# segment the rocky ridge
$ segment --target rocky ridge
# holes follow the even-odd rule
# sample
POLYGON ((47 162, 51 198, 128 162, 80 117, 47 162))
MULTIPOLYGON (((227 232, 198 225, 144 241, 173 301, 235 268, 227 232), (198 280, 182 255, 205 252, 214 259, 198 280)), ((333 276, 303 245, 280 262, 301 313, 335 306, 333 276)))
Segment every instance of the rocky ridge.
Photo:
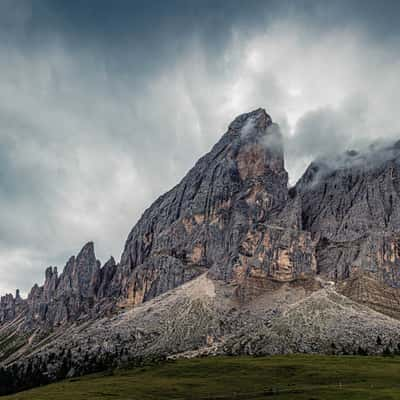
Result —
POLYGON ((82 249, 76 257, 72 256, 68 261, 62 273, 58 275, 57 267, 48 267, 45 272, 45 280, 42 286, 35 284, 29 292, 27 299, 21 299, 18 289, 15 297, 9 294, 0 298, 0 325, 9 322, 21 316, 25 320, 21 328, 28 332, 38 328, 45 330, 51 328, 78 321, 82 318, 102 316, 112 308, 105 295, 110 282, 110 276, 115 272, 116 266, 113 257, 101 268, 100 263, 95 256, 93 243, 89 242, 82 249))

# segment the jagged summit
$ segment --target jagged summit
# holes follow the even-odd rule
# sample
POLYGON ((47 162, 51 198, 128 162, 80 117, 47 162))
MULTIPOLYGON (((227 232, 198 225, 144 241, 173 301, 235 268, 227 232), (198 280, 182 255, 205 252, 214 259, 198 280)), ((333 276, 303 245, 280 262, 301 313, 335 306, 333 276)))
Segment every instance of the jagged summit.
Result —
POLYGON ((328 180, 334 175, 342 175, 344 180, 346 176, 375 174, 388 168, 393 167, 400 163, 400 141, 385 143, 378 142, 371 144, 367 147, 361 150, 348 150, 341 154, 321 157, 311 163, 296 185, 300 191, 303 187, 306 191, 309 185, 313 186, 324 183, 324 180, 328 180))
MULTIPOLYGON (((400 287, 399 235, 400 231, 400 154, 397 143, 380 146, 372 146, 367 151, 347 153, 333 160, 320 160, 311 164, 297 184, 296 191, 302 202, 302 219, 303 229, 309 231, 318 242, 316 254, 319 273, 335 280, 344 280, 360 276, 364 273, 370 274, 379 282, 390 287, 400 287)), ((382 298, 381 303, 388 301, 382 298)), ((360 292, 357 296, 363 296, 360 292)))
POLYGON ((107 313, 114 302, 104 300, 116 266, 115 261, 112 257, 102 268, 95 255, 93 242, 88 242, 76 256, 70 258, 59 276, 57 267, 48 267, 45 271, 45 279, 42 286, 35 284, 30 291, 26 300, 21 298, 18 290, 15 298, 11 295, 1 296, 0 305, 0 325, 12 320, 17 317, 24 317, 19 327, 23 331, 28 331, 39 328, 48 328, 67 324, 82 319, 86 319, 107 313))
MULTIPOLYGON (((227 280, 236 279, 237 271, 248 268, 243 264, 246 257, 254 256, 264 260, 264 256, 255 249, 243 250, 248 246, 255 224, 265 224, 272 220, 284 209, 287 199, 287 173, 284 168, 283 147, 278 145, 280 134, 274 127, 271 119, 262 108, 238 117, 229 126, 228 130, 210 152, 200 159, 178 185, 159 199, 146 211, 130 233, 112 286, 120 289, 119 296, 126 299, 128 304, 139 304, 191 279, 208 270, 216 277, 227 280), (272 137, 278 140, 264 140, 272 137)), ((270 253, 271 260, 277 256, 270 253)), ((272 269, 265 274, 273 274, 272 269)), ((254 230, 254 240, 257 235, 254 230)))
POLYGON ((272 122, 272 118, 268 115, 264 109, 260 108, 251 112, 239 115, 230 125, 226 134, 230 138, 235 137, 242 146, 247 142, 256 141, 271 152, 277 152, 283 161, 283 141, 281 133, 277 124, 272 122))
POLYGON ((256 130, 265 131, 268 126, 272 124, 272 119, 269 114, 267 114, 266 110, 262 108, 255 109, 257 110, 246 113, 240 115, 235 118, 229 125, 228 132, 238 132, 242 129, 247 125, 251 123, 251 124, 256 130))
POLYGON ((87 259, 89 258, 93 260, 94 258, 95 260, 94 243, 91 241, 90 241, 84 245, 81 250, 77 256, 77 259, 87 259))

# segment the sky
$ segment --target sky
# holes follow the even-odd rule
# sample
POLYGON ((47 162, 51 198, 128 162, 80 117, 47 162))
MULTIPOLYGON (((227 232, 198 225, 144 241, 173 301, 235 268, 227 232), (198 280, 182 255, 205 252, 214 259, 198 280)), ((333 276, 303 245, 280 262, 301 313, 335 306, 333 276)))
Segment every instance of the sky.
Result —
POLYGON ((178 182, 196 161, 219 139, 235 116, 263 106, 279 125, 285 138, 286 166, 293 185, 311 161, 317 157, 363 147, 376 140, 400 139, 400 28, 398 22, 400 2, 385 0, 367 1, 284 1, 214 1, 54 0, 1 0, 0 8, 0 294, 20 288, 24 295, 35 282, 42 283, 45 268, 52 264, 62 269, 70 256, 76 254, 87 241, 94 241, 97 256, 103 263, 112 255, 119 260, 127 235, 144 210, 160 195, 178 182))

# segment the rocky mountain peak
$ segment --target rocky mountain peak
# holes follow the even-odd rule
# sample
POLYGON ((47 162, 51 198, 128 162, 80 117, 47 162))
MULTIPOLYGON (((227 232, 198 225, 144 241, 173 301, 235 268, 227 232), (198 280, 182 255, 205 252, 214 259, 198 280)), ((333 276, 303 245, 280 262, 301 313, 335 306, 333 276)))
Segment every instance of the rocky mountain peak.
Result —
POLYGON ((331 181, 340 176, 342 180, 347 180, 351 186, 351 177, 360 176, 373 176, 398 167, 400 160, 400 146, 399 141, 392 143, 374 143, 361 150, 348 150, 341 154, 330 156, 320 157, 311 163, 302 176, 296 186, 298 191, 307 191, 318 185, 324 185, 326 181, 331 181))
MULTIPOLYGON (((283 141, 278 125, 274 123, 271 118, 264 109, 260 108, 254 111, 240 115, 230 124, 226 135, 230 138, 235 137, 233 147, 239 151, 242 149, 246 150, 251 149, 251 153, 253 153, 253 157, 258 156, 260 163, 267 165, 272 165, 274 161, 280 161, 279 168, 284 170, 283 147, 283 141)), ((247 160, 251 163, 253 160, 247 160)))
MULTIPOLYGON (((278 127, 263 108, 236 117, 229 126, 227 131, 209 153, 202 157, 177 186, 157 200, 144 214, 129 234, 122 257, 113 279, 112 288, 119 288, 119 297, 124 299, 123 304, 139 304, 181 284, 206 271, 218 279, 243 282, 253 274, 257 274, 260 285, 270 278, 281 280, 295 279, 298 275, 308 275, 314 267, 309 240, 306 234, 294 231, 285 237, 285 243, 280 250, 275 247, 284 234, 283 225, 278 229, 268 227, 278 221, 286 220, 281 214, 288 202, 287 173, 284 166, 282 138, 278 127), (297 246, 300 241, 305 244, 301 249, 297 246), (304 266, 297 267, 301 259, 304 266)), ((291 221, 297 221, 297 217, 292 216, 291 221)))
POLYGON ((57 267, 55 267, 49 266, 45 271, 45 279, 46 281, 50 280, 54 277, 58 277, 57 267))
POLYGON ((349 279, 364 273, 371 273, 378 282, 394 287, 400 287, 399 273, 400 263, 399 253, 400 211, 400 154, 396 144, 386 144, 382 146, 374 145, 363 151, 355 151, 347 152, 334 158, 321 159, 311 164, 297 184, 296 191, 301 199, 302 207, 302 228, 310 232, 318 241, 316 254, 319 273, 338 281, 349 279))
POLYGON ((91 240, 90 242, 86 243, 78 254, 76 258, 77 265, 82 264, 93 264, 96 262, 96 258, 94 248, 94 244, 91 240))
POLYGON ((240 132, 245 130, 245 133, 256 132, 265 132, 268 126, 272 124, 272 119, 266 112, 264 108, 260 108, 250 112, 242 114, 235 118, 230 124, 228 130, 231 133, 236 132, 240 132))

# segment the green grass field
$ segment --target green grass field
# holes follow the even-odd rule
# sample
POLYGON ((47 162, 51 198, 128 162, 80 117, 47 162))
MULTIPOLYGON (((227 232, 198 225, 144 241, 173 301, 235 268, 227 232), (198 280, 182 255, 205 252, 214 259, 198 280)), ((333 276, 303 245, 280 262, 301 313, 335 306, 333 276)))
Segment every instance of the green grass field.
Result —
POLYGON ((105 374, 98 374, 65 381, 9 396, 0 397, 4 400, 68 400, 121 399, 129 400, 182 399, 263 399, 267 398, 320 400, 339 399, 400 399, 400 357, 304 356, 280 356, 255 358, 247 357, 225 357, 207 358, 166 362, 161 364, 126 370, 118 370, 105 374))

